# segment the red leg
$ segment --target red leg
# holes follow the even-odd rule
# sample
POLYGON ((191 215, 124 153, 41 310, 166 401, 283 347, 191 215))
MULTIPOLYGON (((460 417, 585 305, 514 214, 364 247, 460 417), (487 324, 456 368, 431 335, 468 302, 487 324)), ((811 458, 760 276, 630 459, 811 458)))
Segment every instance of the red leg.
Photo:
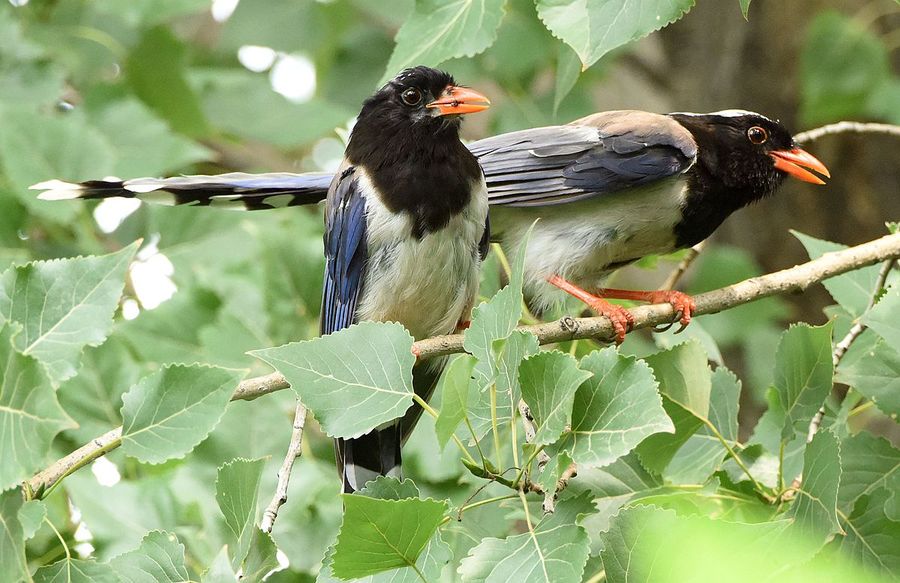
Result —
POLYGON ((690 323, 692 315, 696 307, 692 297, 679 291, 666 290, 652 291, 643 291, 602 288, 597 291, 597 296, 604 297, 648 302, 653 304, 668 303, 672 306, 682 326, 679 332, 690 323))
POLYGON ((616 343, 620 344, 624 341, 627 331, 631 329, 634 323, 633 317, 627 309, 610 303, 600 298, 567 281, 558 275, 547 278, 548 282, 583 302, 600 315, 609 319, 613 326, 616 333, 616 343))
POLYGON ((456 329, 456 333, 460 333, 469 328, 471 324, 471 320, 466 320, 464 321, 462 320, 457 323, 456 329))

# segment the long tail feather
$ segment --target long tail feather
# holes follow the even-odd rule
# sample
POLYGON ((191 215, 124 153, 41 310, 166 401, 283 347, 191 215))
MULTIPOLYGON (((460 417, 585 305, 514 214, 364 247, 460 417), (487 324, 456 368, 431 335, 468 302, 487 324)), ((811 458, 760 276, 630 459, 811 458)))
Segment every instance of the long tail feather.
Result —
POLYGON ((351 493, 359 490, 369 481, 379 476, 390 476, 401 477, 400 428, 399 420, 386 427, 376 429, 356 439, 335 439, 335 448, 338 470, 341 475, 344 493, 351 493))
POLYGON ((44 200, 85 199, 100 199, 114 197, 136 198, 150 202, 174 205, 212 206, 245 210, 261 210, 318 203, 325 199, 333 175, 325 173, 309 173, 303 174, 281 173, 256 174, 238 173, 230 173, 214 176, 184 176, 169 178, 141 178, 123 181, 115 180, 95 180, 77 183, 52 180, 32 185, 31 189, 44 191, 37 197, 44 200))

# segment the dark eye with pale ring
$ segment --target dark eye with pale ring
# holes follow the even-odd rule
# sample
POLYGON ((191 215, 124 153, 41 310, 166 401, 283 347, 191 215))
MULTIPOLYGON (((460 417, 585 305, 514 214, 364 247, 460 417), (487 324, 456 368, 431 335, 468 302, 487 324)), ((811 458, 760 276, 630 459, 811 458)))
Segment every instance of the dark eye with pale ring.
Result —
POLYGON ((400 95, 404 103, 410 106, 416 105, 420 103, 422 99, 422 95, 421 91, 415 88, 408 88, 400 95))
POLYGON ((764 128, 758 126, 754 126, 748 130, 747 135, 750 141, 754 144, 758 145, 766 142, 768 138, 768 134, 764 128))

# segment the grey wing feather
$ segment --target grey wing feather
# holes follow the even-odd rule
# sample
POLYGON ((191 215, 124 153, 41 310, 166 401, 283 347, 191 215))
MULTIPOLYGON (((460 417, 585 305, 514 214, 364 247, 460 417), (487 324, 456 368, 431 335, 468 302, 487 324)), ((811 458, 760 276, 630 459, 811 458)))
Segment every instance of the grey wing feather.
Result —
POLYGON ((667 116, 633 111, 617 111, 596 114, 564 126, 553 126, 503 134, 473 143, 469 147, 478 158, 485 172, 491 205, 542 206, 572 202, 658 181, 685 172, 696 159, 696 145, 690 133, 679 124, 667 116))

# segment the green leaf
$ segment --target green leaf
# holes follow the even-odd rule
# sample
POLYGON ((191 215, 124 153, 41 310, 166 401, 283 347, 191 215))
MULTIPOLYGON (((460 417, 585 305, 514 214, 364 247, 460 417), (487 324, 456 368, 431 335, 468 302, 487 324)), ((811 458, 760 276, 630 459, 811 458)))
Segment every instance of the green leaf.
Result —
POLYGON ((740 2, 741 11, 745 19, 749 20, 749 9, 751 0, 739 0, 740 2))
MULTIPOLYGON (((674 434, 659 434, 646 439, 638 448, 638 454, 647 468, 662 475, 678 452, 708 419, 710 405, 711 377, 706 354, 698 341, 692 340, 650 356, 646 359, 660 383, 660 392, 663 397, 663 407, 674 425, 674 434)), ((672 474, 677 473, 679 468, 674 468, 672 474)))
POLYGON ((493 356, 490 361, 479 361, 473 370, 472 390, 476 395, 477 400, 469 406, 468 416, 473 426, 476 437, 479 439, 492 429, 492 410, 496 410, 498 425, 507 424, 512 418, 514 408, 518 406, 521 391, 519 385, 518 370, 523 359, 530 355, 537 354, 540 349, 536 336, 529 332, 515 330, 507 338, 494 341, 492 350, 493 356), (496 384, 496 407, 492 406, 490 388, 492 384, 496 384), (496 373, 492 377, 488 371, 491 366, 496 373))
MULTIPOLYGON (((379 573, 365 577, 353 579, 358 583, 421 583, 422 579, 419 574, 420 572, 426 581, 438 581, 445 565, 450 562, 453 555, 451 547, 443 541, 440 531, 436 531, 416 561, 416 570, 411 567, 405 567, 379 573)), ((344 580, 335 577, 332 571, 334 548, 332 545, 327 551, 322 563, 322 567, 316 579, 316 583, 340 583, 344 580)))
POLYGON ((536 0, 537 14, 551 32, 574 49, 586 69, 610 51, 631 41, 636 40, 677 20, 689 11, 694 4, 694 0, 650 0, 639 2, 628 0, 583 0, 576 2, 565 0, 536 0))
POLYGON ((329 335, 305 342, 292 343, 279 347, 252 351, 252 355, 268 363, 284 375, 300 399, 313 413, 325 432, 331 437, 356 438, 384 423, 402 416, 413 403, 412 368, 416 360, 411 351, 413 337, 398 323, 363 322, 329 335), (348 352, 347 346, 354 346, 353 352, 348 352))
POLYGON ((122 449, 126 454, 148 463, 160 463, 169 459, 182 457, 207 437, 220 420, 235 388, 243 376, 244 372, 199 365, 169 365, 143 378, 122 397, 123 405, 121 411, 123 420, 122 449))
MULTIPOLYGON (((666 480, 676 484, 696 484, 705 483, 709 476, 719 469, 728 452, 710 427, 702 425, 677 451, 662 473, 666 480)), ((723 438, 732 448, 736 447, 738 439, 738 415, 741 386, 740 382, 734 374, 721 365, 712 373, 712 390, 710 395, 709 420, 723 438)))
MULTIPOLYGON (((864 313, 874 293, 879 271, 879 265, 871 265, 825 280, 823 284, 835 301, 854 317, 859 317, 864 313)), ((816 238, 794 231, 790 232, 802 242, 811 260, 816 259, 829 252, 844 250, 847 246, 816 238)))
POLYGON ((851 346, 839 364, 835 378, 836 382, 847 384, 872 401, 881 411, 895 419, 900 415, 900 352, 891 348, 884 339, 865 331, 851 346))
POLYGON ((370 480, 362 489, 356 492, 359 495, 368 496, 373 498, 389 500, 400 500, 419 497, 419 490, 413 481, 408 479, 400 480, 394 477, 382 476, 378 476, 374 480, 370 480))
POLYGON ((27 189, 30 185, 55 178, 70 180, 86 180, 109 175, 114 168, 115 154, 113 147, 105 137, 82 118, 73 116, 53 117, 13 107, 0 107, 0 160, 4 173, 11 183, 13 192, 32 213, 56 223, 68 223, 77 214, 79 202, 50 202, 37 199, 34 192, 27 189))
POLYGON ((447 502, 428 499, 383 500, 364 496, 343 494, 344 518, 335 547, 332 569, 335 576, 344 579, 369 576, 388 570, 414 565, 440 523, 447 508, 447 502))
POLYGON ((846 535, 833 541, 834 547, 849 557, 853 557, 858 562, 876 572, 881 572, 887 581, 895 579, 900 571, 900 531, 900 522, 889 519, 886 515, 886 508, 890 496, 896 494, 885 488, 879 487, 860 497, 854 504, 852 513, 841 517, 841 524, 846 535))
POLYGON ((107 255, 34 262, 8 270, 0 278, 0 318, 18 322, 23 326, 23 331, 15 337, 16 349, 26 355, 32 356, 43 364, 54 385, 75 375, 84 346, 97 346, 105 340, 112 328, 112 319, 124 286, 125 273, 139 244, 135 243, 117 252, 107 255))
POLYGON ((662 542, 662 533, 671 532, 676 523, 676 514, 672 511, 649 506, 640 506, 621 510, 612 520, 608 532, 599 534, 604 549, 600 553, 606 572, 606 579, 611 583, 619 583, 627 581, 652 581, 651 573, 654 566, 653 558, 662 542))
POLYGON ((184 77, 185 59, 185 46, 166 28, 161 26, 146 31, 138 44, 128 56, 125 66, 125 71, 128 82, 137 96, 170 123, 174 129, 190 136, 202 136, 208 133, 207 122, 196 96, 184 77))
POLYGON ((112 174, 123 177, 156 176, 181 169, 193 163, 214 158, 213 152, 200 145, 172 132, 167 125, 136 99, 130 98, 111 102, 107 106, 90 116, 97 128, 103 131, 117 153, 117 159, 112 174))
POLYGON ((258 528, 252 528, 252 534, 249 551, 243 563, 242 568, 243 577, 241 581, 245 580, 249 583, 258 583, 263 581, 264 576, 279 565, 276 554, 277 548, 270 535, 258 528))
POLYGON ((864 317, 862 321, 884 339, 896 351, 900 352, 900 319, 898 315, 900 311, 900 285, 892 285, 885 294, 864 317))
POLYGON ((18 489, 12 489, 5 492, 0 493, 0 580, 15 583, 24 579, 29 572, 25 555, 25 539, 19 517, 19 513, 23 503, 22 492, 18 489))
MULTIPOLYGON (((520 245, 513 262, 510 282, 489 300, 475 307, 472 314, 471 324, 464 334, 464 349, 477 358, 485 376, 492 379, 498 372, 494 363, 495 359, 494 343, 511 335, 521 317, 523 297, 522 287, 524 279, 524 268, 526 248, 533 226, 532 225, 520 245)), ((518 371, 518 363, 516 363, 514 371, 518 371)))
POLYGON ((549 351, 540 353, 524 360, 519 368, 519 372, 523 398, 528 405, 536 423, 536 433, 532 441, 533 445, 547 445, 553 443, 571 422, 573 403, 576 391, 583 382, 592 376, 590 372, 580 370, 574 357, 559 351, 549 351))
POLYGON ((776 354, 774 386, 779 405, 778 416, 783 419, 782 440, 787 439, 793 435, 794 429, 802 431, 808 427, 810 421, 819 409, 833 386, 832 333, 832 323, 814 327, 804 324, 793 325, 781 336, 776 354))
POLYGON ((576 390, 571 429, 564 434, 555 448, 568 451, 575 462, 585 466, 603 466, 609 464, 630 451, 648 436, 658 432, 672 432, 675 428, 663 409, 656 382, 648 365, 634 358, 619 354, 613 346, 584 356, 579 367, 594 374, 576 390))
POLYGON ((109 563, 118 577, 126 581, 164 583, 181 583, 190 579, 185 563, 184 547, 173 534, 163 531, 152 531, 143 538, 138 548, 113 558, 109 563))
POLYGON ((54 392, 39 363, 34 359, 12 349, 16 339, 14 325, 7 323, 0 326, 0 423, 0 448, 4 453, 0 468, 0 492, 29 477, 43 465, 55 436, 62 430, 73 427, 74 423, 60 406, 54 392))
POLYGON ((785 516, 793 519, 792 529, 809 540, 824 543, 835 533, 841 532, 837 517, 837 504, 841 470, 841 459, 838 441, 834 434, 827 430, 822 430, 817 433, 806 449, 804 456, 803 479, 794 502, 785 516))
POLYGON ((203 574, 201 579, 202 583, 236 583, 238 579, 234 569, 232 568, 228 553, 228 547, 226 544, 215 557, 209 567, 203 574))
POLYGON ((841 448, 842 471, 838 501, 838 509, 848 515, 853 509, 854 503, 862 496, 868 495, 882 487, 890 490, 892 483, 900 474, 900 450, 895 448, 885 439, 863 431, 842 441, 841 448))
POLYGON ((668 399, 700 419, 706 419, 709 413, 711 384, 711 378, 706 353, 698 342, 693 340, 678 345, 671 349, 654 354, 645 359, 650 366, 660 386, 660 392, 668 399))
POLYGON ((451 58, 472 57, 488 48, 496 38, 498 29, 505 12, 506 0, 416 0, 414 11, 404 22, 395 38, 396 44, 381 82, 386 82, 404 68, 421 64, 435 66, 451 58))
POLYGON ((584 497, 566 499, 558 503, 556 514, 548 515, 532 532, 511 536, 505 539, 485 538, 461 561, 458 571, 462 581, 474 583, 507 583, 580 583, 589 552, 588 536, 585 529, 576 523, 579 514, 586 510, 584 497))
POLYGON ((558 111, 559 107, 563 100, 571 91, 575 85, 582 71, 581 63, 577 54, 567 45, 560 43, 557 58, 556 73, 554 95, 554 113, 558 111))
POLYGON ((40 500, 29 500, 23 504, 18 513, 18 518, 22 526, 25 540, 31 539, 38 530, 47 514, 46 505, 40 500))
POLYGON ((257 505, 257 499, 261 475, 265 464, 265 458, 252 460, 236 459, 219 467, 216 483, 216 500, 221 511, 225 518, 225 522, 231 533, 231 542, 233 542, 232 565, 235 569, 242 563, 251 545, 251 539, 254 535, 257 505))
POLYGON ((443 373, 440 387, 441 399, 440 413, 435 423, 435 430, 440 448, 443 449, 454 433, 457 427, 466 417, 468 404, 472 373, 476 360, 468 355, 461 355, 452 360, 443 373))
POLYGON ((39 568, 34 575, 34 583, 116 583, 122 581, 110 565, 92 560, 85 560, 66 558, 49 565, 39 568))
POLYGON ((890 79, 890 68, 888 52, 879 38, 862 23, 834 11, 820 12, 809 27, 801 59, 802 101, 801 109, 804 123, 811 126, 866 115, 868 103, 872 95, 890 79))

